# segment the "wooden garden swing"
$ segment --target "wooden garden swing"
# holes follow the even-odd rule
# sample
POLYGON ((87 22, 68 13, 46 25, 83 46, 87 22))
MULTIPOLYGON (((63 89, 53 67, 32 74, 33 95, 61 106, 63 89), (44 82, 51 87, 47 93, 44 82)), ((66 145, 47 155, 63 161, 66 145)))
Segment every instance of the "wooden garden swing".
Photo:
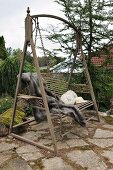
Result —
MULTIPOLYGON (((27 10, 27 16, 25 20, 25 41, 23 51, 23 55, 20 67, 17 84, 13 109, 12 117, 10 127, 10 132, 9 130, 10 135, 11 135, 16 138, 23 141, 36 146, 42 149, 49 150, 47 151, 53 152, 57 154, 58 152, 57 144, 56 139, 54 132, 54 129, 53 124, 51 119, 51 115, 49 109, 45 92, 43 84, 42 77, 44 78, 46 82, 49 89, 55 93, 60 96, 61 95, 65 92, 66 92, 68 88, 69 82, 67 82, 63 79, 62 74, 57 74, 51 73, 41 74, 35 48, 35 44, 33 38, 33 28, 32 24, 33 20, 38 20, 39 17, 47 17, 57 19, 64 22, 74 29, 74 31, 78 33, 80 39, 81 35, 79 31, 76 27, 66 20, 60 17, 52 15, 45 14, 35 15, 32 16, 31 17, 29 7, 27 10), (40 145, 36 142, 29 140, 18 135, 13 132, 13 128, 26 124, 34 120, 29 120, 25 122, 18 125, 14 126, 14 121, 16 110, 18 98, 21 98, 27 100, 32 100, 34 99, 38 101, 39 99, 39 97, 26 95, 20 94, 22 95, 19 94, 20 86, 21 79, 23 70, 24 64, 27 48, 30 44, 32 52, 33 53, 33 57, 37 75, 39 80, 39 83, 41 91, 42 96, 41 100, 43 104, 43 106, 46 112, 47 118, 48 123, 52 140, 54 149, 53 150, 45 146, 41 145, 40 145), (62 82, 63 86, 63 88, 62 86, 60 91, 59 87, 62 82), (60 75, 60 79, 59 77, 60 75)), ((91 83, 90 76, 88 71, 87 64, 85 60, 85 57, 82 50, 82 46, 80 44, 79 48, 81 51, 81 56, 83 61, 84 71, 86 76, 87 82, 87 84, 76 84, 72 86, 74 87, 73 89, 75 92, 90 93, 92 100, 84 103, 81 103, 77 105, 79 110, 83 110, 93 105, 96 112, 97 120, 100 121, 98 111, 98 109, 95 98, 92 85, 91 83)), ((69 79, 70 79, 73 70, 72 68, 71 73, 69 79)), ((74 63, 75 63, 76 55, 73 62, 74 63)), ((42 107, 42 104, 41 106, 38 107, 42 107)))

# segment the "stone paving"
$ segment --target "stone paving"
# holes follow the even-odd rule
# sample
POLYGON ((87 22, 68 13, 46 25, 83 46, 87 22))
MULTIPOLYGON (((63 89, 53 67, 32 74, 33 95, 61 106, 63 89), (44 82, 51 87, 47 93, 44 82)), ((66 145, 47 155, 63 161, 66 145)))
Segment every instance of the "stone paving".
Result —
MULTIPOLYGON (((107 125, 102 119, 101 123, 95 122, 90 121, 85 128, 81 127, 77 124, 70 128, 68 123, 67 125, 65 122, 62 129, 65 134, 59 134, 58 123, 55 129, 55 133, 57 138, 57 145, 59 149, 59 154, 55 155, 47 151, 42 150, 37 147, 28 144, 23 142, 16 139, 11 136, 8 136, 0 138, 0 170, 113 170, 113 125, 107 125), (69 132, 66 131, 69 130, 69 132)), ((40 144, 42 144, 51 148, 52 148, 52 143, 51 138, 49 134, 48 126, 47 122, 43 122, 39 124, 32 122, 27 129, 27 131, 20 135, 28 139, 36 141, 40 144)))

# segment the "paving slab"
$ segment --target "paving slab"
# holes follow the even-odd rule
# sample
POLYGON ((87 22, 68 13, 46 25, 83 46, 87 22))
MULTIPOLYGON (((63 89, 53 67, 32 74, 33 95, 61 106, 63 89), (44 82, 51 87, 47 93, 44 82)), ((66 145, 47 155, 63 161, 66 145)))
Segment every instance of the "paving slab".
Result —
POLYGON ((113 129, 113 125, 103 125, 102 127, 109 129, 113 129))
POLYGON ((47 139, 40 139, 38 142, 38 144, 43 145, 51 145, 52 144, 52 140, 45 138, 47 139))
POLYGON ((43 170, 74 170, 72 167, 65 162, 64 162, 62 158, 58 157, 54 157, 54 158, 47 159, 43 159, 42 161, 44 168, 43 170))
POLYGON ((44 157, 40 152, 38 148, 34 146, 30 145, 24 145, 26 146, 19 147, 16 151, 18 155, 24 159, 24 160, 28 161, 32 160, 31 161, 39 159, 43 157, 44 157))
POLYGON ((28 131, 30 132, 27 132, 21 135, 23 137, 27 139, 31 140, 35 141, 33 140, 39 140, 37 139, 41 137, 41 134, 37 132, 32 131, 28 131))
POLYGON ((71 140, 67 140, 66 143, 67 143, 69 147, 77 147, 90 145, 83 140, 81 139, 69 139, 71 140))
POLYGON ((72 139, 78 139, 80 138, 76 135, 72 133, 68 133, 66 136, 67 138, 72 139))
POLYGON ((29 153, 19 154, 19 156, 21 156, 24 160, 28 161, 32 161, 37 160, 44 157, 40 152, 32 152, 34 153, 29 153))
POLYGON ((58 149, 69 149, 69 145, 64 141, 65 142, 60 141, 56 143, 58 144, 57 145, 58 149))
POLYGON ((1 142, 0 145, 0 152, 7 151, 13 149, 15 149, 19 146, 17 144, 11 143, 1 142))
POLYGON ((94 138, 109 138, 113 137, 113 132, 109 131, 110 130, 97 129, 93 137, 94 138))
MULTIPOLYGON (((96 124, 90 122, 90 126, 86 128, 81 127, 78 125, 72 129, 71 128, 69 133, 67 132, 62 138, 59 132, 59 128, 54 130, 57 137, 58 143, 57 141, 58 148, 62 154, 62 158, 58 157, 50 158, 52 156, 48 151, 47 157, 41 152, 39 148, 20 141, 14 138, 6 137, 0 138, 0 170, 73 170, 77 169, 77 170, 81 169, 94 170, 113 170, 112 166, 113 162, 113 149, 111 148, 113 145, 113 133, 112 131, 113 127, 112 125, 96 124), (96 149, 101 151, 98 156, 95 151, 96 149), (109 168, 106 166, 110 164, 109 168), (47 159, 48 155, 50 157, 47 159), (107 161, 107 165, 105 164, 107 161)), ((53 149, 52 146, 51 136, 49 134, 48 126, 47 122, 43 122, 38 124, 32 122, 32 126, 28 129, 28 131, 22 134, 25 138, 36 141, 42 145, 47 145, 53 149)), ((69 130, 67 126, 65 131, 69 130)))
POLYGON ((0 143, 6 141, 7 138, 5 137, 0 137, 0 143))
POLYGON ((0 166, 10 159, 11 159, 11 158, 13 154, 12 152, 6 153, 5 151, 4 153, 0 153, 0 166))
POLYGON ((84 150, 86 151, 74 150, 76 151, 72 151, 67 154, 68 158, 72 161, 78 164, 79 165, 83 166, 82 167, 87 169, 88 170, 106 170, 107 168, 106 164, 101 160, 100 159, 92 150, 84 150))
POLYGON ((37 131, 38 130, 47 130, 49 126, 48 125, 47 121, 46 121, 39 123, 35 123, 35 124, 31 126, 31 130, 37 131))
POLYGON ((102 155, 103 156, 107 158, 108 158, 108 159, 113 165, 113 150, 109 151, 104 151, 102 155))
POLYGON ((26 145, 20 147, 16 149, 16 152, 19 154, 26 153, 30 153, 39 151, 39 149, 35 146, 33 146, 28 144, 24 144, 26 145))
POLYGON ((86 128, 82 127, 78 128, 79 127, 76 127, 72 129, 71 132, 76 135, 82 137, 87 137, 88 135, 88 130, 86 128))
POLYGON ((67 149, 75 147, 87 146, 90 145, 81 139, 70 139, 68 140, 58 141, 57 144, 58 149, 67 149))
POLYGON ((88 128, 96 128, 97 125, 93 123, 90 121, 88 121, 86 125, 88 128))
POLYGON ((34 170, 26 163, 27 162, 22 159, 20 158, 15 158, 15 159, 10 160, 7 164, 0 168, 0 170, 34 170))
POLYGON ((113 139, 109 139, 105 138, 107 139, 88 139, 89 142, 93 144, 99 146, 97 147, 105 148, 109 147, 113 145, 113 139))

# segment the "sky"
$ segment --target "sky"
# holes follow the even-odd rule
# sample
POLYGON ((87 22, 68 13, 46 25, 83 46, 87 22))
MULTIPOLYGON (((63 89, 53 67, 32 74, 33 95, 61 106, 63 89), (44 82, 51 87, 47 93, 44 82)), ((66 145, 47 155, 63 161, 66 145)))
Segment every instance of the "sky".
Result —
MULTIPOLYGON (((60 6, 52 0, 10 0, 4 1, 6 0, 0 0, 0 36, 4 36, 6 44, 6 48, 11 47, 14 49, 18 49, 17 48, 23 49, 24 39, 24 22, 25 20, 27 7, 30 7, 31 15, 42 14, 51 14, 59 16, 64 17, 62 12, 61 11, 61 6, 60 6)), ((46 18, 44 19, 43 17, 40 22, 42 23, 41 27, 45 27, 49 24, 55 24, 55 25, 59 22, 56 20, 46 18)))

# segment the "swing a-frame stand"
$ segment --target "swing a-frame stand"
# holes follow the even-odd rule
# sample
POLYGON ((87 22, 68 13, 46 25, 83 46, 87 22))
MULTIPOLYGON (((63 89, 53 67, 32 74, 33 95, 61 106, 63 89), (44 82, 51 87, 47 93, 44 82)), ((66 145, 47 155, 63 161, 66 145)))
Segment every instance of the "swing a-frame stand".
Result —
MULTIPOLYGON (((70 27, 74 29, 74 31, 77 31, 76 27, 69 22, 64 19, 61 18, 56 16, 46 14, 42 14, 38 15, 30 16, 30 12, 29 7, 27 11, 27 16, 25 20, 25 39, 23 51, 23 56, 22 56, 20 68, 18 78, 16 90, 15 94, 15 98, 14 103, 12 116, 9 133, 14 137, 20 140, 25 142, 36 146, 42 149, 52 152, 56 154, 58 154, 57 144, 56 139, 54 132, 54 129, 50 114, 47 100, 43 84, 42 77, 41 75, 38 61, 35 48, 35 43, 34 43, 32 34, 33 32, 32 24, 32 20, 35 18, 42 17, 48 17, 60 20, 64 22, 70 26, 70 27), (46 110, 47 119, 49 127, 52 140, 53 144, 53 150, 48 147, 44 146, 45 145, 40 145, 36 142, 29 140, 21 136, 14 133, 13 132, 13 128, 18 127, 22 125, 26 124, 34 120, 30 120, 22 123, 18 125, 14 126, 14 120, 16 112, 17 101, 19 96, 19 92, 21 81, 22 74, 24 65, 25 58, 27 50, 27 48, 30 44, 33 55, 33 58, 36 69, 37 76, 39 80, 40 90, 41 90, 42 98, 44 104, 45 112, 46 110)), ((85 60, 85 58, 83 54, 83 59, 84 65, 86 69, 86 72, 88 79, 90 89, 93 102, 95 109, 97 113, 98 120, 99 120, 98 109, 96 104, 95 97, 93 92, 93 88, 92 87, 90 78, 85 60)), ((34 96, 30 96, 31 99, 34 96)), ((36 99, 36 96, 35 97, 36 99)))

